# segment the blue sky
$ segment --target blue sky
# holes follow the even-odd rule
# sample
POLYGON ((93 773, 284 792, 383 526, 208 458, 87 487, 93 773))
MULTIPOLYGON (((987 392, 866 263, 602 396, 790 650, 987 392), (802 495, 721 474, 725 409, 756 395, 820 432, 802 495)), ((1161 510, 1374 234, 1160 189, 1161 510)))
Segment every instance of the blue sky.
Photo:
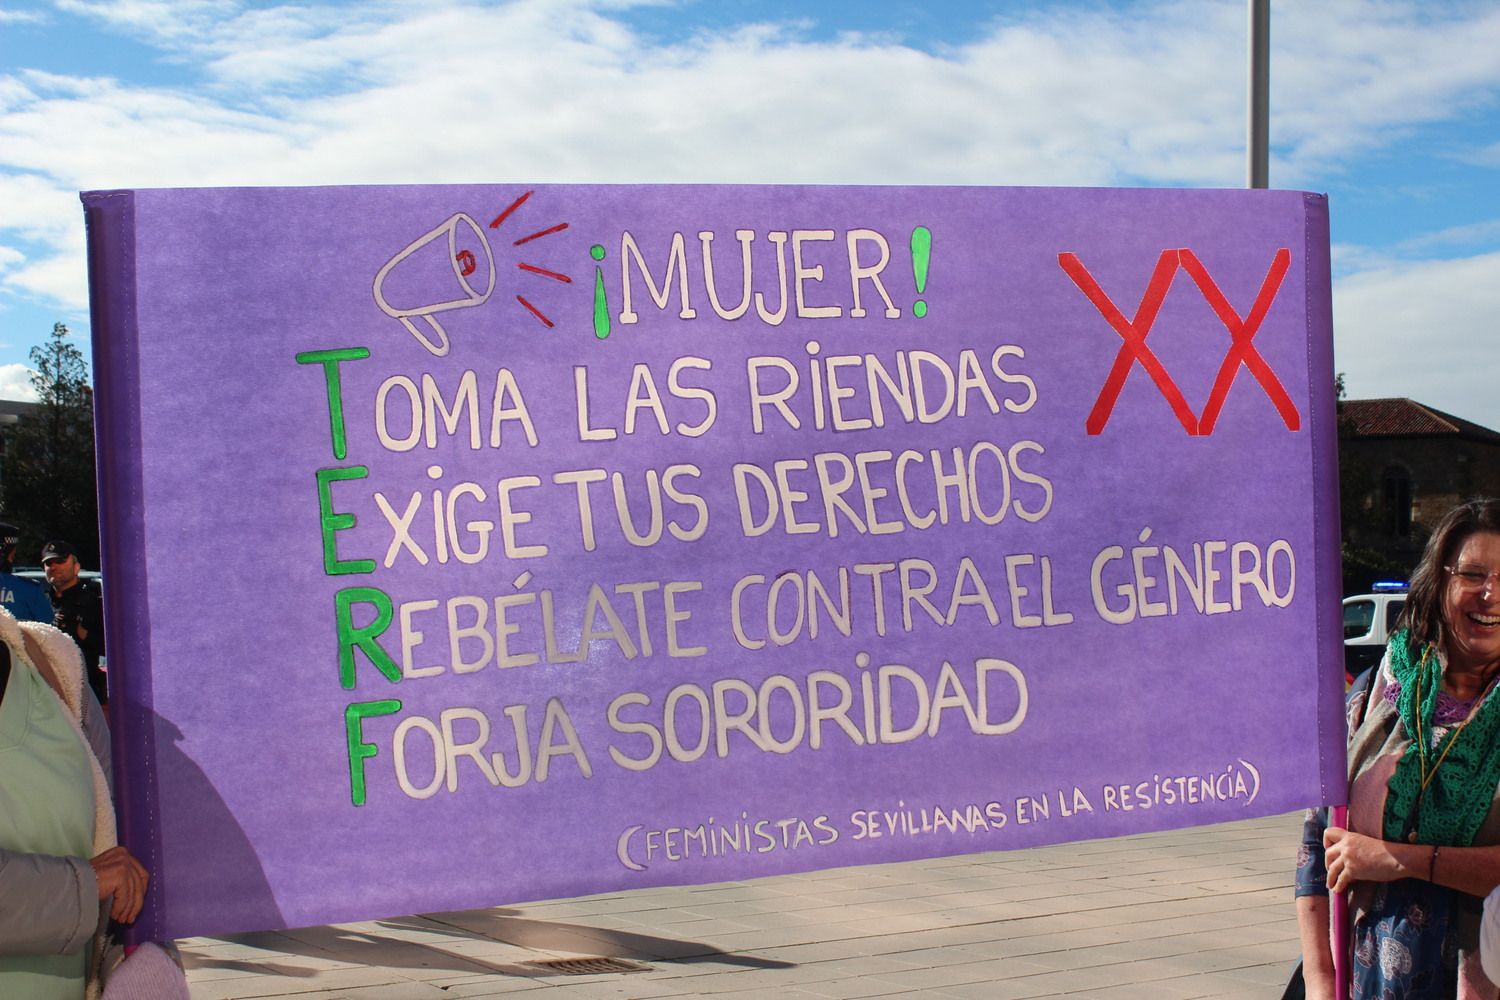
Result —
MULTIPOLYGON (((61 320, 88 346, 87 295, 79 189, 161 186, 489 181, 1042 184, 1238 187, 1244 184, 1246 2, 791 2, 787 0, 518 0, 505 3, 411 0, 300 4, 234 0, 5 0, 0 7, 0 397, 25 398, 25 353, 61 320)), ((1354 397, 1405 395, 1500 429, 1500 398, 1488 354, 1500 331, 1500 5, 1492 2, 1331 1, 1272 4, 1272 186, 1329 192, 1335 245, 1336 361, 1354 397)))

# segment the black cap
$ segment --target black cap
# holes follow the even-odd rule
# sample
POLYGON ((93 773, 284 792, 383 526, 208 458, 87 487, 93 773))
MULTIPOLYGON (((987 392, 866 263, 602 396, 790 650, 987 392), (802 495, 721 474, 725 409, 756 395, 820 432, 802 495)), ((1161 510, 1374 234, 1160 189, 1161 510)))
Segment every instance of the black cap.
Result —
POLYGON ((63 560, 70 556, 76 557, 76 551, 67 541, 55 540, 47 543, 42 550, 41 561, 44 566, 51 560, 63 560))
POLYGON ((0 550, 14 548, 18 543, 19 539, 20 529, 16 526, 8 523, 0 522, 0 550))

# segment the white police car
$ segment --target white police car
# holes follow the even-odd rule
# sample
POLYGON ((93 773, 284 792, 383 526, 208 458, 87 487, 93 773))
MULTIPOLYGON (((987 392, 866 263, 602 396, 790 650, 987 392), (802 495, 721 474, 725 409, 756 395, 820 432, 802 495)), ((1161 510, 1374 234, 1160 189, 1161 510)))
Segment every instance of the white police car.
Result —
POLYGON ((1379 663, 1390 633, 1395 629, 1397 621, 1406 601, 1406 583, 1376 583, 1372 593, 1346 597, 1343 601, 1343 630, 1345 653, 1346 681, 1351 681, 1366 669, 1379 663))

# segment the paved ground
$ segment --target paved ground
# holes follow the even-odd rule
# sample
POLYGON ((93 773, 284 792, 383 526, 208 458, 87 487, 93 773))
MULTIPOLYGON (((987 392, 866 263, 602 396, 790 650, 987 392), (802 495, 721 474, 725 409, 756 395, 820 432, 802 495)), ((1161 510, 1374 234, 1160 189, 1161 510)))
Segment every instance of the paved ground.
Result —
POLYGON ((182 942, 194 1000, 276 997, 388 1000, 492 997, 515 994, 562 1000, 712 996, 718 1000, 886 997, 978 998, 1099 997, 1174 1000, 1198 997, 1277 998, 1298 952, 1290 884, 1301 816, 1283 816, 1198 829, 1025 850, 831 871, 701 887, 643 890, 501 908, 182 942), (534 963, 589 957, 627 959, 643 970, 572 976, 534 963))

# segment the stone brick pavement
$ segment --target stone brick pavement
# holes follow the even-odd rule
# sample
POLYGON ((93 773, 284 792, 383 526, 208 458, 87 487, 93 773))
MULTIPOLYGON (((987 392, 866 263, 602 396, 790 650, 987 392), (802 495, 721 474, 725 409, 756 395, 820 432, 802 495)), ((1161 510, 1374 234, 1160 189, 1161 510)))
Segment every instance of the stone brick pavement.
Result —
POLYGON ((891 997, 984 998, 1076 997, 1168 1000, 1277 997, 1298 952, 1291 887, 1300 814, 1195 829, 1022 850, 768 878, 750 882, 634 891, 507 907, 181 942, 195 1000, 270 998, 380 1000, 499 997, 515 994, 562 999, 712 997, 719 1000, 891 997), (587 957, 625 959, 642 969, 573 976, 535 963, 587 957))

